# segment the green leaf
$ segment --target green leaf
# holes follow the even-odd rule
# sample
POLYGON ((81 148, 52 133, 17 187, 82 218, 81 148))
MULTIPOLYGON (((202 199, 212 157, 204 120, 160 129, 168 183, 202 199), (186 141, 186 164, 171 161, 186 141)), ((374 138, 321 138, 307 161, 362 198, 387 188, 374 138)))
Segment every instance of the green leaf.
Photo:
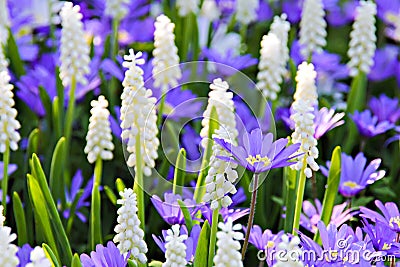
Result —
POLYGON ((117 204, 117 197, 114 193, 112 189, 108 186, 106 186, 108 185, 104 186, 104 191, 106 195, 109 199, 112 204, 115 205, 117 204))
POLYGON ((182 188, 184 185, 186 171, 186 152, 184 148, 183 148, 179 151, 175 166, 173 188, 173 193, 182 195, 182 188))
POLYGON ((128 259, 128 266, 131 267, 137 267, 138 266, 135 261, 131 260, 132 259, 128 259))
POLYGON ((60 116, 59 103, 60 102, 58 96, 55 96, 53 102, 53 106, 52 104, 53 110, 52 112, 53 116, 53 123, 56 135, 56 139, 57 138, 61 137, 62 133, 62 127, 63 121, 60 121, 60 116))
POLYGON ((92 250, 95 250, 96 245, 102 243, 101 222, 101 202, 100 198, 99 185, 95 183, 93 188, 92 195, 91 215, 90 216, 90 232, 91 230, 90 237, 90 242, 91 240, 90 246, 92 250))
MULTIPOLYGON (((340 181, 341 169, 341 149, 338 145, 332 153, 331 164, 327 181, 323 203, 322 206, 321 219, 327 226, 330 222, 331 216, 335 201, 335 198, 337 194, 340 181)), ((320 242, 319 232, 317 232, 314 237, 314 240, 320 242)))
POLYGON ((10 67, 13 71, 14 74, 19 78, 25 74, 24 64, 23 63, 21 59, 17 45, 12 32, 9 28, 8 30, 9 32, 9 36, 7 44, 7 55, 10 60, 10 67))
POLYGON ((42 244, 42 246, 46 255, 47 255, 47 258, 51 261, 53 265, 52 266, 56 267, 60 267, 60 265, 54 253, 50 247, 46 244, 44 244, 46 243, 42 244))
POLYGON ((66 203, 64 191, 64 186, 65 186, 63 173, 64 167, 65 140, 62 136, 57 143, 54 150, 51 163, 50 174, 50 181, 49 181, 52 194, 54 199, 61 199, 62 203, 62 207, 65 207, 66 203))
POLYGON ((185 222, 186 225, 189 233, 190 233, 193 226, 193 223, 192 218, 188 209, 185 204, 182 200, 178 199, 178 202, 184 216, 185 222))
POLYGON ((353 78, 351 85, 350 92, 348 96, 347 107, 346 113, 352 113, 357 110, 361 110, 365 104, 366 100, 366 95, 367 77, 365 73, 361 72, 357 75, 357 76, 353 78))
POLYGON ((28 139, 28 147, 27 151, 29 159, 31 156, 31 154, 36 152, 38 147, 39 131, 39 130, 40 129, 36 128, 30 132, 28 139))
POLYGON ((59 67, 57 66, 55 71, 56 79, 57 98, 57 102, 54 101, 53 105, 55 106, 53 108, 57 107, 57 114, 54 114, 54 118, 57 122, 58 127, 58 131, 57 138, 60 138, 63 131, 64 113, 64 108, 65 90, 61 80, 60 75, 59 67))
POLYGON ((28 243, 28 239, 26 223, 26 218, 23 206, 20 198, 17 192, 13 192, 13 210, 16 223, 17 227, 18 239, 18 246, 22 247, 24 244, 28 243))
POLYGON ((150 262, 148 266, 151 267, 162 267, 162 265, 163 263, 159 261, 154 261, 154 260, 150 262))
POLYGON ((45 108, 46 114, 46 118, 50 126, 52 123, 51 118, 53 117, 52 112, 52 105, 51 100, 47 92, 43 87, 44 86, 39 86, 39 95, 44 108, 45 108))
POLYGON ((54 249, 57 261, 59 261, 59 257, 57 249, 56 243, 51 226, 50 217, 48 213, 46 202, 39 184, 34 177, 27 173, 28 188, 28 192, 34 209, 34 216, 38 223, 37 227, 39 228, 49 246, 54 249))
POLYGON ((82 267, 82 265, 79 257, 77 253, 75 253, 72 260, 71 265, 71 267, 82 267))
POLYGON ((43 193, 47 208, 46 208, 49 212, 52 224, 54 228, 54 232, 56 235, 58 242, 60 255, 63 262, 71 262, 72 258, 72 253, 68 238, 66 234, 62 223, 55 203, 53 198, 52 198, 50 190, 44 173, 40 163, 39 159, 36 154, 33 154, 32 159, 33 173, 35 173, 35 177, 43 193))
POLYGON ((209 222, 206 220, 204 223, 199 236, 197 247, 194 259, 193 266, 196 267, 211 267, 213 266, 208 266, 208 262, 207 264, 208 258, 209 242, 211 229, 210 228, 209 222))
POLYGON ((285 201, 286 205, 285 218, 285 223, 284 228, 285 232, 289 232, 291 233, 293 229, 293 223, 295 211, 296 194, 297 188, 297 174, 296 170, 293 170, 289 167, 285 167, 284 170, 284 176, 286 191, 286 197, 285 201))
POLYGON ((116 185, 116 186, 118 193, 124 191, 124 190, 126 187, 122 179, 121 178, 117 178, 115 183, 116 185))

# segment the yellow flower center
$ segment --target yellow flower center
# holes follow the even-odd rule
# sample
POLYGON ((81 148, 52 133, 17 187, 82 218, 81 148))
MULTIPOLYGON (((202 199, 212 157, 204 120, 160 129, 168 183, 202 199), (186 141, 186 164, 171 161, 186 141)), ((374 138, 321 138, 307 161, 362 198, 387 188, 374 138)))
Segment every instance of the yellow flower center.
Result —
POLYGON ((391 244, 385 243, 384 244, 382 248, 382 250, 387 250, 391 249, 391 244))
POLYGON ((399 229, 400 227, 400 216, 396 216, 398 217, 393 217, 390 219, 389 224, 391 227, 395 227, 395 223, 399 229))
POLYGON ((251 155, 249 155, 246 159, 248 163, 254 166, 255 163, 262 162, 264 163, 264 166, 267 166, 271 164, 271 162, 269 158, 267 156, 263 157, 262 158, 260 154, 257 154, 255 157, 251 155))
POLYGON ((360 186, 356 183, 351 181, 346 181, 348 182, 343 183, 343 185, 348 187, 352 189, 354 189, 360 186))
POLYGON ((275 243, 272 241, 268 241, 266 247, 268 248, 270 248, 274 247, 275 243))

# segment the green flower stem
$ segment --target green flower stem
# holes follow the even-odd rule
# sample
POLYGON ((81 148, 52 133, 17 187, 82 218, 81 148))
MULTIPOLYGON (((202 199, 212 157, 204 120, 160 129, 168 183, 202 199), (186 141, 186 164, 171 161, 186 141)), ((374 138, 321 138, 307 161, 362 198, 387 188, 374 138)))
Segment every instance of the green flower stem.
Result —
POLYGON ((94 250, 96 245, 102 243, 101 224, 101 202, 99 190, 99 187, 101 183, 102 171, 102 159, 99 157, 96 161, 94 171, 94 182, 92 190, 92 195, 91 218, 91 249, 94 250))
MULTIPOLYGON (((64 135, 66 139, 65 146, 65 155, 68 155, 70 150, 71 139, 72 125, 74 117, 75 103, 75 98, 76 82, 76 78, 72 77, 69 94, 69 99, 67 111, 65 124, 64 135)), ((65 161, 66 160, 70 157, 65 157, 65 161)), ((68 168, 68 166, 66 163, 65 167, 68 168)))
POLYGON ((144 232, 145 228, 145 216, 144 193, 142 188, 143 184, 143 170, 141 152, 141 141, 140 134, 139 132, 136 136, 135 152, 136 156, 136 171, 135 176, 134 185, 133 189, 136 194, 137 198, 138 212, 138 216, 141 223, 140 225, 144 232))
POLYGON ((6 142, 5 147, 6 145, 5 151, 3 155, 3 164, 4 168, 3 171, 2 190, 2 204, 4 208, 3 214, 6 215, 6 209, 7 205, 6 202, 8 183, 8 169, 10 153, 9 140, 6 140, 6 142))
POLYGON ((208 260, 208 266, 213 266, 213 261, 215 253, 216 240, 217 230, 218 232, 219 206, 217 209, 213 210, 212 217, 212 225, 210 237, 210 242, 208 260))
MULTIPOLYGON (((111 43, 110 56, 111 60, 115 62, 115 59, 118 52, 118 36, 119 30, 120 20, 116 19, 114 19, 112 25, 113 30, 111 43)), ((117 91, 116 93, 118 83, 117 79, 115 77, 111 77, 109 90, 111 90, 107 93, 109 94, 110 106, 114 106, 116 105, 116 101, 117 91)))
POLYGON ((306 157, 304 157, 303 161, 303 165, 300 171, 298 183, 297 192, 295 211, 293 223, 292 233, 293 235, 297 235, 296 228, 297 230, 299 229, 300 217, 304 195, 305 187, 306 180, 305 169, 307 165, 306 157))
POLYGON ((204 151, 204 155, 196 185, 196 187, 194 193, 194 198, 196 202, 197 203, 201 203, 203 196, 205 192, 204 184, 206 175, 208 171, 208 168, 212 151, 213 140, 208 140, 207 145, 204 151))
POLYGON ((163 113, 164 108, 165 104, 166 92, 166 90, 162 90, 162 94, 159 106, 157 121, 157 125, 160 126, 161 126, 163 113))
POLYGON ((242 260, 244 260, 248 245, 250 234, 253 224, 255 212, 256 204, 257 197, 258 185, 259 174, 255 173, 254 174, 254 182, 252 195, 250 207, 250 212, 247 227, 245 239, 242 248, 242 260))

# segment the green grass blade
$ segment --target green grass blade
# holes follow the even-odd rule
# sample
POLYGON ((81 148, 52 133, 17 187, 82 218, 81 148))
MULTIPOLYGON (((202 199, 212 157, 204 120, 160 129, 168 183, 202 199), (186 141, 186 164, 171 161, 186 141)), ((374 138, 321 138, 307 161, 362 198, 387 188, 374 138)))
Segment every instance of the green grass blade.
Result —
POLYGON ((186 225, 189 233, 190 233, 193 226, 193 223, 192 218, 188 209, 185 204, 182 200, 178 199, 178 202, 184 216, 185 222, 186 225))
POLYGON ((66 208, 65 207, 66 203, 64 191, 65 189, 64 177, 63 173, 64 161, 65 137, 60 138, 55 147, 52 158, 50 172, 50 180, 49 182, 53 198, 56 200, 60 199, 62 203, 62 207, 66 208))
POLYGON ((173 188, 173 193, 176 194, 182 195, 182 188, 184 185, 185 177, 186 171, 185 173, 186 167, 186 152, 184 148, 183 148, 179 151, 175 166, 173 188))
POLYGON ((82 265, 79 257, 78 254, 75 253, 72 260, 71 265, 71 267, 82 267, 82 265))
POLYGON ((208 221, 205 221, 201 230, 199 237, 195 255, 193 265, 195 267, 211 267, 213 266, 208 266, 208 255, 210 235, 211 229, 208 221))
POLYGON ((95 250, 95 248, 97 244, 102 244, 101 223, 101 216, 100 218, 101 210, 101 202, 100 198, 99 185, 94 183, 94 187, 92 193, 92 199, 90 223, 90 246, 91 250, 95 250))
POLYGON ((17 192, 13 192, 13 210, 16 223, 17 227, 18 239, 18 246, 22 247, 24 244, 28 243, 28 238, 26 222, 26 218, 23 206, 20 198, 17 192))
POLYGON ((46 255, 47 255, 47 258, 52 262, 52 266, 55 267, 61 267, 53 251, 48 245, 44 243, 42 246, 46 255))
POLYGON ((289 167, 285 167, 284 170, 284 176, 286 191, 286 196, 285 205, 286 209, 285 216, 285 223, 284 228, 285 232, 291 233, 293 229, 293 224, 295 209, 296 196, 297 186, 297 174, 296 170, 293 170, 289 167))

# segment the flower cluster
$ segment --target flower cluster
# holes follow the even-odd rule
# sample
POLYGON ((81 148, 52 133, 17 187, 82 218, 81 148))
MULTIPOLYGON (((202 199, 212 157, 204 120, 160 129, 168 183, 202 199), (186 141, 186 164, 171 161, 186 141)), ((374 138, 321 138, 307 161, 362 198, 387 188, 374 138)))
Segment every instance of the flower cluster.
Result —
POLYGON ((18 265, 19 264, 19 260, 17 256, 16 256, 18 249, 18 247, 10 243, 12 242, 17 238, 16 234, 11 234, 11 228, 3 225, 5 218, 4 220, 3 211, 3 207, 4 206, 0 205, 0 266, 13 267, 18 265))
POLYGON ((197 0, 177 0, 176 3, 177 6, 179 11, 179 15, 183 17, 184 17, 190 14, 191 13, 197 13, 199 9, 199 1, 197 0))
POLYGON ((239 241, 243 239, 243 235, 241 232, 237 232, 243 227, 239 224, 233 225, 232 219, 229 217, 226 223, 219 222, 218 226, 220 230, 217 233, 217 245, 218 249, 214 258, 214 263, 217 267, 221 266, 225 266, 238 267, 243 266, 243 264, 239 250, 241 246, 239 241))
POLYGON ((183 242, 189 237, 186 235, 180 235, 180 225, 176 224, 171 227, 167 232, 166 243, 165 245, 166 251, 165 253, 166 261, 161 267, 185 267, 187 263, 186 258, 186 246, 183 242))
POLYGON ((105 3, 106 3, 105 14, 111 17, 116 20, 120 20, 124 18, 128 12, 129 11, 127 6, 126 5, 130 3, 130 0, 106 0, 105 3))

